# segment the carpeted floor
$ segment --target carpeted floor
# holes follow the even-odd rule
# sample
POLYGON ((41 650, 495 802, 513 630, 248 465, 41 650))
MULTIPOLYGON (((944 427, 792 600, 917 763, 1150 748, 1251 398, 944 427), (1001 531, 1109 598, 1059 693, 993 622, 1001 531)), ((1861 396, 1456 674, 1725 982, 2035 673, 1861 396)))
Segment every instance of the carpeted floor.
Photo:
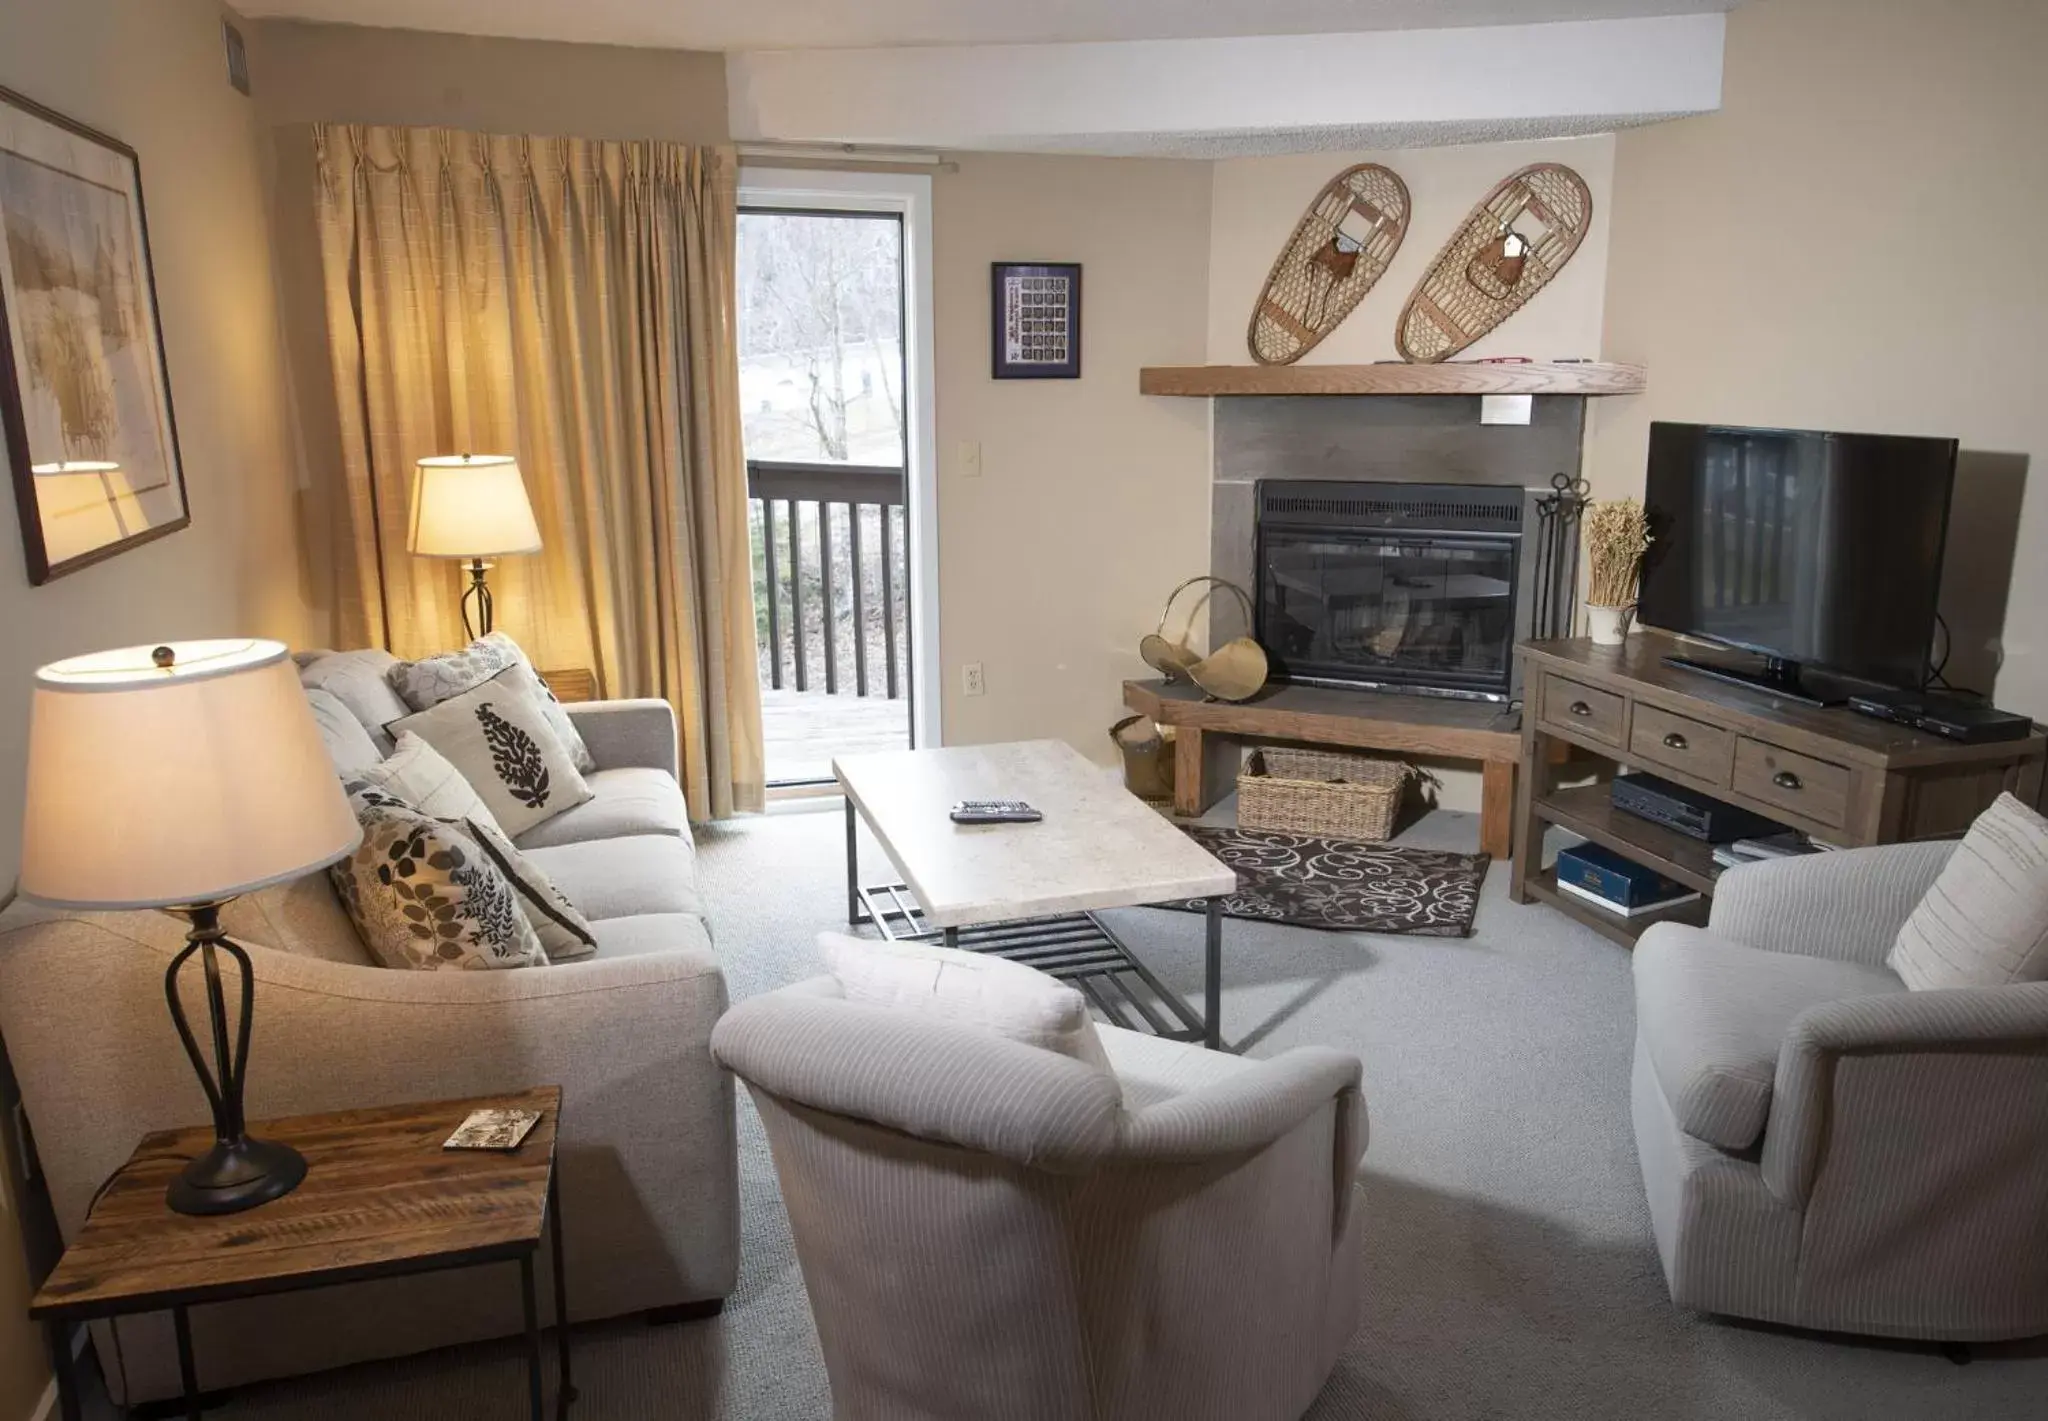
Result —
MULTIPOLYGON (((1351 936, 1238 920, 1226 924, 1225 1038, 1260 1057, 1306 1042, 1340 1046, 1364 1058, 1370 1114, 1367 1320, 1310 1417, 1406 1421, 1662 1421, 1865 1421, 1869 1418, 1999 1421, 2048 1416, 2048 1346, 1986 1349, 1960 1369, 1930 1350, 1853 1343, 1710 1321, 1671 1308, 1657 1268, 1626 1116, 1632 1013, 1627 955, 1552 911, 1505 901, 1506 864, 1492 866, 1473 939, 1351 936)), ((765 1145, 750 1106, 742 1105, 743 1255, 741 1287, 718 1323, 655 1328, 625 1322, 577 1331, 578 1421, 824 1421, 830 1399, 765 1145)), ((842 821, 834 803, 708 830, 700 836, 704 888, 736 999, 818 971, 813 935, 843 914, 842 821)), ((522 1415, 518 1353, 502 1345, 452 1351, 245 1390, 209 1414, 246 1421, 449 1421, 522 1415)), ((1182 914, 1132 909, 1115 915, 1117 928, 1173 986, 1197 995, 1200 925, 1182 914)), ((1403 836, 1421 847, 1471 849, 1471 820, 1437 813, 1403 836)))

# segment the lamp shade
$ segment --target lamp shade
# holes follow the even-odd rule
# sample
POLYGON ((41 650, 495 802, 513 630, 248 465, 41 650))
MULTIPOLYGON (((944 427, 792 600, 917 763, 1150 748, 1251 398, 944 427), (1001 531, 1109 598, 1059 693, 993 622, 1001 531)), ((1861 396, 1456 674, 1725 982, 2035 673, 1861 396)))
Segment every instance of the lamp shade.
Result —
POLYGON ((283 644, 234 639, 129 648, 73 658, 38 670, 33 688, 20 886, 25 895, 56 907, 142 908, 213 902, 286 880, 333 862, 356 847, 361 835, 283 644))
POLYGON ((423 458, 417 462, 409 522, 408 549, 416 555, 471 558, 536 552, 542 542, 516 459, 502 455, 457 455, 423 458))

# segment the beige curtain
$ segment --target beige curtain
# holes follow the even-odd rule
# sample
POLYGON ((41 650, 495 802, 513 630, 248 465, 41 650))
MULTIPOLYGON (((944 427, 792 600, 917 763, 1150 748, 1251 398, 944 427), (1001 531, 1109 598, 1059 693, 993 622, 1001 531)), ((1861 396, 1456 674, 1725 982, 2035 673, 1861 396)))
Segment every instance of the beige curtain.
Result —
POLYGON ((763 774, 746 479, 741 440, 735 324, 736 161, 730 149, 354 126, 314 129, 322 258, 347 488, 334 504, 339 630, 346 645, 383 645, 407 659, 461 645, 459 565, 409 556, 405 526, 415 459, 432 453, 516 453, 543 536, 540 554, 503 559, 492 573, 497 627, 521 642, 542 669, 589 668, 603 696, 661 696, 676 706, 681 728, 684 783, 693 819, 719 818, 762 806, 763 774))

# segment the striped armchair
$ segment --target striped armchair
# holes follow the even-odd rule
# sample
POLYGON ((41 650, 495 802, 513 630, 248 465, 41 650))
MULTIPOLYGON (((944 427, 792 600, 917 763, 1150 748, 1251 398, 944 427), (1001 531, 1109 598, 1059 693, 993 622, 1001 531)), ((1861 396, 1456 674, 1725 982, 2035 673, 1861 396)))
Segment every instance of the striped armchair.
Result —
POLYGON ((1739 867, 1719 880, 1707 929, 1661 924, 1644 933, 1634 960, 1638 1023, 1633 1085, 1634 1126, 1656 1240, 1673 1302, 1709 1312, 1830 1331, 1963 1342, 2048 1334, 2048 983, 1910 992, 1884 963, 1895 937, 1955 847, 1948 842, 1843 851, 1739 867))
POLYGON ((1310 1406, 1357 1325, 1362 1279, 1356 1177, 1367 1134, 1357 1058, 1310 1047, 1258 1062, 1106 1027, 1099 1030, 1116 1076, 1074 1059, 947 1021, 846 1001, 828 977, 748 1000, 729 1012, 714 1031, 712 1053, 750 1087, 766 1126, 841 1421, 1101 1421, 1170 1416, 1195 1421, 1294 1421, 1310 1406))

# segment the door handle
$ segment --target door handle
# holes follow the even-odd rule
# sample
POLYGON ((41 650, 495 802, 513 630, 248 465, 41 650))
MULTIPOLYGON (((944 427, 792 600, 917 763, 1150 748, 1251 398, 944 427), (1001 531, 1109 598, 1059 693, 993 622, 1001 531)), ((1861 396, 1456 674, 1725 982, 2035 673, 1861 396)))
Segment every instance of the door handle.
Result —
POLYGON ((1788 790, 1798 790, 1803 786, 1799 777, 1792 772, 1782 770, 1772 775, 1772 782, 1775 786, 1788 790))
POLYGON ((1661 742, 1667 747, 1676 750, 1684 750, 1688 748, 1688 743, 1684 735, 1674 731, 1664 735, 1661 742))

